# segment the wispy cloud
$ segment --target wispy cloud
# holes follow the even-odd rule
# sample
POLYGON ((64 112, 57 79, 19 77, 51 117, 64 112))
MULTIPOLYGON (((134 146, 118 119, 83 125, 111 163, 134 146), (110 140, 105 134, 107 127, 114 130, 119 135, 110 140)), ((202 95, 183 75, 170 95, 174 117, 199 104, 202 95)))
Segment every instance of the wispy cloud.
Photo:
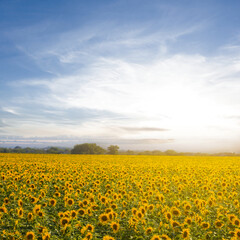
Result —
POLYGON ((136 132, 147 131, 151 131, 149 132, 154 131, 158 131, 156 132, 161 131, 169 131, 169 129, 160 128, 144 127, 120 127, 120 129, 122 129, 126 131, 130 131, 131 133, 131 131, 136 132))

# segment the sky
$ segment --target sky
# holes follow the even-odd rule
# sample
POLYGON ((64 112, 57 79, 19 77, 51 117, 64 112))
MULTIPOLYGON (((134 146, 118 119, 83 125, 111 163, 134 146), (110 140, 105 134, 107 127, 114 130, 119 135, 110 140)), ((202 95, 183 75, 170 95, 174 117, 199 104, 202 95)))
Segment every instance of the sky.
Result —
POLYGON ((70 146, 84 142, 95 142, 103 146, 118 144, 121 149, 162 150, 173 149, 177 151, 212 152, 240 152, 240 1, 236 0, 187 0, 88 0, 60 0, 42 1, 20 0, 1 0, 0 5, 0 146, 70 146))

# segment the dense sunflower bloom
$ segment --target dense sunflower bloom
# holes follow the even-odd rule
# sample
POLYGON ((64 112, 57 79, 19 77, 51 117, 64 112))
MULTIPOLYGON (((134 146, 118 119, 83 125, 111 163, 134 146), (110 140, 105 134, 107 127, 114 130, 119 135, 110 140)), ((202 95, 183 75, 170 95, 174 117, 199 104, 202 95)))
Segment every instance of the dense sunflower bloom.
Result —
POLYGON ((27 232, 25 238, 28 240, 34 240, 35 239, 35 235, 34 232, 27 232))

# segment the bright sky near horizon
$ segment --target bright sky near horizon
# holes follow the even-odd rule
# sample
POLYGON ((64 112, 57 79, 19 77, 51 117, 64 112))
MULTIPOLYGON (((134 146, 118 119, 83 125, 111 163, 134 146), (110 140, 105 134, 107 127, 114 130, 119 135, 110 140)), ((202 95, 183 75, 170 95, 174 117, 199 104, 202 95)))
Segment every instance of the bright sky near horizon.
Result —
POLYGON ((102 144, 117 144, 126 149, 157 149, 161 150, 172 149, 180 151, 225 152, 223 151, 240 152, 240 0, 206 0, 201 1, 153 0, 97 0, 83 1, 71 0, 65 1, 61 0, 41 1, 19 0, 8 1, 2 0, 0 4, 0 146, 29 145, 39 146, 60 145, 72 145, 81 141, 96 142, 102 144))

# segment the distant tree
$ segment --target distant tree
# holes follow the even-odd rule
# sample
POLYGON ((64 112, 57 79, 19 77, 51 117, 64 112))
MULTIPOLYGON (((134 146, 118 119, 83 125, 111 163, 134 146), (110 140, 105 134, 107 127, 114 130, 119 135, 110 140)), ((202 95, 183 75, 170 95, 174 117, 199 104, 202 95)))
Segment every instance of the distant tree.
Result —
POLYGON ((174 155, 178 155, 178 153, 176 151, 172 150, 166 150, 164 153, 167 155, 173 156, 174 155))
POLYGON ((64 150, 57 147, 49 147, 51 148, 47 149, 46 153, 51 154, 59 154, 64 152, 64 150))
POLYGON ((104 154, 106 152, 105 149, 104 149, 96 144, 97 143, 83 143, 85 144, 80 144, 73 146, 75 147, 71 150, 71 154, 104 154))
POLYGON ((134 155, 135 154, 134 151, 130 150, 127 150, 126 153, 128 155, 134 155))
POLYGON ((110 154, 114 155, 118 154, 119 146, 115 145, 110 145, 108 148, 108 154, 110 154))

